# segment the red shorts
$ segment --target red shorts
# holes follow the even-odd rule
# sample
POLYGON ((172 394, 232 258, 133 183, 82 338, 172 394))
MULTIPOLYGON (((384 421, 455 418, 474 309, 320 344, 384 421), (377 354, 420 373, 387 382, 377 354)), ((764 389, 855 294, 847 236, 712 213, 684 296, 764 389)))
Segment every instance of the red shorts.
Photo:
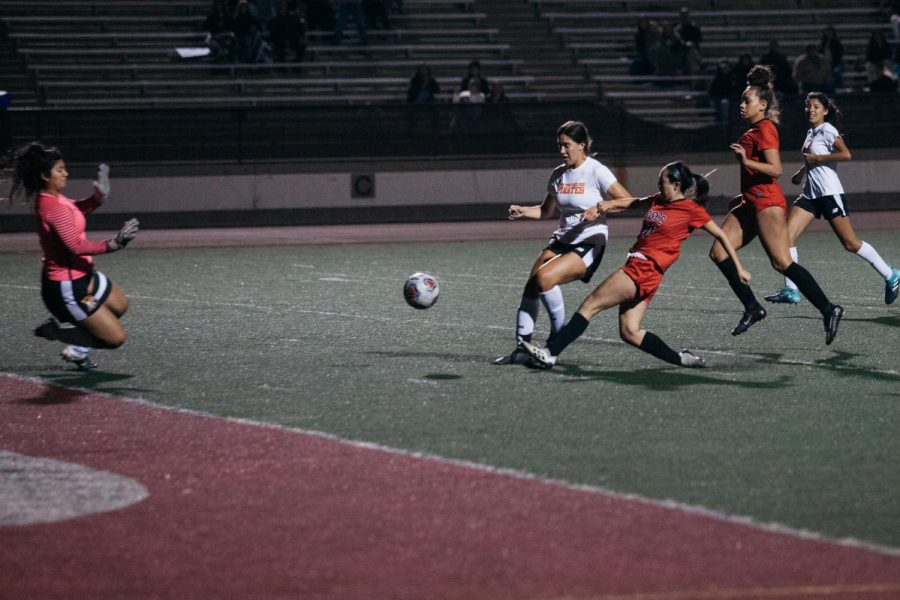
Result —
POLYGON ((632 279, 637 287, 636 300, 649 302, 653 297, 661 284, 664 274, 653 261, 636 257, 629 257, 622 269, 627 276, 632 279))
POLYGON ((766 186, 757 186, 746 191, 742 192, 742 203, 746 203, 752 206, 756 213, 774 206, 779 207, 787 214, 787 203, 782 190, 779 185, 768 185, 766 186))

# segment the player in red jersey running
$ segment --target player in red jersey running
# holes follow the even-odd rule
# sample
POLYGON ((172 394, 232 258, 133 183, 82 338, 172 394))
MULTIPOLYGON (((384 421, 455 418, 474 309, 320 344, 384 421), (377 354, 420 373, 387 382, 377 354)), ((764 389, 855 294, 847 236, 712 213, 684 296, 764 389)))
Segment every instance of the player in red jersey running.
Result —
MULTIPOLYGON (((748 86, 743 93, 740 106, 741 116, 752 126, 730 147, 741 167, 741 195, 735 198, 731 209, 722 226, 732 246, 740 250, 758 235, 774 269, 794 281, 799 289, 822 314, 826 335, 826 344, 831 344, 837 334, 838 326, 844 311, 840 305, 832 304, 809 272, 791 259, 786 217, 787 207, 784 195, 776 180, 782 173, 777 126, 779 110, 773 90, 774 75, 769 67, 758 65, 752 69, 747 78, 748 86)), ((718 239, 710 249, 710 257, 726 278, 730 286, 744 306, 744 313, 731 335, 740 335, 755 323, 765 318, 766 312, 756 299, 749 285, 741 280, 734 263, 718 239)))
POLYGON ((94 268, 92 255, 118 251, 137 235, 138 222, 135 218, 127 221, 115 237, 104 241, 86 240, 86 216, 102 204, 109 193, 108 165, 100 165, 93 196, 77 202, 62 195, 69 175, 59 149, 33 142, 19 150, 16 156, 11 198, 23 197, 35 203, 36 227, 43 253, 41 295, 46 306, 54 317, 34 330, 36 336, 67 343, 61 356, 82 370, 97 367, 90 357, 92 348, 117 348, 125 342, 126 334, 119 319, 127 311, 128 301, 121 288, 94 268), (70 323, 75 327, 61 327, 58 321, 70 323))
POLYGON ((718 240, 734 262, 741 281, 749 284, 750 274, 744 270, 736 253, 724 232, 711 218, 703 206, 710 187, 704 177, 693 174, 689 167, 680 162, 674 162, 662 167, 659 176, 659 193, 645 198, 628 198, 600 202, 596 208, 603 214, 624 210, 637 202, 652 202, 644 217, 642 229, 630 251, 625 265, 607 278, 585 300, 563 329, 544 348, 522 341, 521 346, 541 368, 552 368, 562 350, 583 334, 592 318, 599 312, 619 305, 619 333, 623 341, 666 362, 686 367, 704 367, 705 360, 688 350, 675 351, 654 334, 641 328, 642 321, 667 269, 679 258, 682 243, 696 228, 702 228, 718 240))

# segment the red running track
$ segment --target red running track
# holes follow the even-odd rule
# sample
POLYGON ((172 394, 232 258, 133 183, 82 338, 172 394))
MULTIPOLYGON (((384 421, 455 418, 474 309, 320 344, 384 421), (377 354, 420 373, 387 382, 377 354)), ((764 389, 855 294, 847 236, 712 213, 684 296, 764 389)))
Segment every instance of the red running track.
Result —
POLYGON ((0 527, 0 598, 7 599, 91 598, 406 599, 584 599, 651 600, 769 598, 900 598, 900 554, 812 539, 644 501, 341 441, 309 433, 179 411, 84 391, 66 389, 0 374, 0 450, 76 463, 135 479, 150 491, 146 499, 123 509, 46 524, 0 527))

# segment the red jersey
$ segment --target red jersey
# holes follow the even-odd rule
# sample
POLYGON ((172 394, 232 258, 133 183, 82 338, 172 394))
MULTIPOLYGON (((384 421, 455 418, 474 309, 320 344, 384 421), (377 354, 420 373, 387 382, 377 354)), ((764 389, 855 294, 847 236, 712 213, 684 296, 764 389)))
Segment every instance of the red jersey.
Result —
POLYGON ((654 202, 644 216, 642 230, 630 252, 641 254, 655 263, 663 272, 679 258, 681 244, 694 229, 702 227, 712 219, 704 208, 692 200, 683 200, 671 203, 654 202))
MULTIPOLYGON (((745 150, 748 159, 758 162, 765 162, 763 151, 769 149, 780 149, 779 135, 775 125, 770 119, 763 119, 750 127, 739 139, 737 143, 745 150)), ((786 204, 783 192, 775 178, 742 166, 741 171, 741 192, 745 200, 752 203, 758 199, 767 198, 770 204, 774 201, 786 204)))
POLYGON ((91 241, 86 239, 86 223, 85 216, 101 205, 102 199, 95 196, 77 202, 62 195, 55 196, 47 193, 41 193, 36 202, 36 228, 44 256, 44 276, 53 281, 62 281, 78 279, 93 271, 93 260, 90 256, 108 252, 107 241, 91 241))

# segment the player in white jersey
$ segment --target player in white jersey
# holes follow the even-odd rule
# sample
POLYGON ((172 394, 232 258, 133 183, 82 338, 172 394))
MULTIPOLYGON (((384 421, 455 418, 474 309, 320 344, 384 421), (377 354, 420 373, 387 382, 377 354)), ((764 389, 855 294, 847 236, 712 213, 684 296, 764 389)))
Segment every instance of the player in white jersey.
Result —
POLYGON ((600 263, 606 246, 608 231, 605 216, 601 215, 597 206, 601 201, 631 197, 608 168, 590 156, 592 140, 584 123, 569 120, 557 129, 557 144, 564 162, 552 172, 543 204, 530 206, 510 205, 508 215, 509 220, 528 219, 550 219, 559 213, 559 225, 533 264, 523 292, 516 319, 516 349, 510 354, 496 358, 494 364, 527 364, 531 358, 519 348, 518 342, 531 340, 542 302, 549 314, 551 337, 565 325, 566 320, 563 296, 559 286, 577 280, 589 282, 600 263))
MULTIPOLYGON (((833 100, 822 92, 812 92, 806 96, 806 113, 810 126, 802 150, 805 164, 792 177, 792 183, 799 184, 805 178, 803 191, 793 205, 788 217, 788 230, 792 259, 797 262, 796 240, 814 218, 825 218, 848 252, 852 252, 869 263, 885 280, 885 304, 892 304, 900 291, 900 269, 890 267, 870 244, 858 239, 851 224, 844 191, 836 169, 836 161, 851 161, 851 154, 836 127, 841 114, 833 100)), ((801 300, 795 283, 786 277, 784 289, 765 298, 770 302, 776 303, 797 304, 801 300)))

